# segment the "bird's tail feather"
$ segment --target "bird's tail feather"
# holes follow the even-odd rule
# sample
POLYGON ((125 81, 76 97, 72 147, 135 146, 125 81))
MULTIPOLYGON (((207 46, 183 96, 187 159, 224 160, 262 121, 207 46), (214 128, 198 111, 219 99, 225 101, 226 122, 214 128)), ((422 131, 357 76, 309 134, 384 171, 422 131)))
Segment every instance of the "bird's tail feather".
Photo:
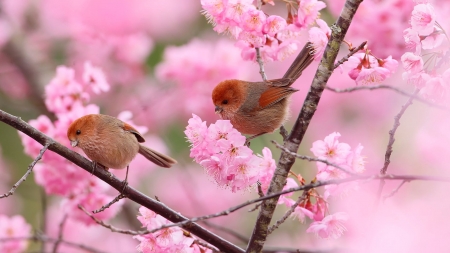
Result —
POLYGON ((139 145, 139 153, 157 165, 161 167, 170 168, 172 165, 177 163, 178 162, 174 159, 168 156, 162 154, 156 151, 146 147, 142 145, 139 145))
POLYGON ((313 43, 307 42, 294 61, 286 72, 283 78, 290 78, 292 83, 296 81, 301 75, 304 69, 306 69, 312 62, 314 58, 314 52, 312 44, 313 43))

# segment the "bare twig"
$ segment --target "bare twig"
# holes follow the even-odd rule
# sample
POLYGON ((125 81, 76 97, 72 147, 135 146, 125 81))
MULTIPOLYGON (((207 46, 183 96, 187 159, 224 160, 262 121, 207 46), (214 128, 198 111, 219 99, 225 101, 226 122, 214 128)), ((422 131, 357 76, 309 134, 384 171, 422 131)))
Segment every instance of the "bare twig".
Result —
MULTIPOLYGON (((386 149, 385 158, 384 164, 380 171, 381 174, 384 175, 386 174, 388 167, 390 163, 390 158, 393 151, 393 145, 395 141, 395 140, 394 136, 397 129, 400 125, 400 119, 406 110, 412 103, 414 99, 413 97, 410 97, 407 102, 403 105, 399 113, 395 116, 393 128, 389 131, 389 139, 388 144, 386 149)), ((384 180, 380 180, 379 184, 377 197, 376 201, 376 205, 378 205, 382 192, 385 182, 384 180)), ((419 91, 417 88, 413 95, 416 95, 419 91)))
POLYGON ((38 161, 42 159, 42 157, 47 149, 50 148, 48 147, 54 143, 55 142, 49 141, 48 142, 47 141, 42 149, 41 149, 39 154, 28 167, 27 171, 17 183, 15 183, 9 192, 2 195, 0 195, 0 199, 3 198, 7 197, 14 194, 15 191, 21 183, 23 183, 31 173, 32 172, 35 165, 38 161))
MULTIPOLYGON (((75 152, 62 145, 33 127, 18 117, 12 115, 0 110, 0 121, 1 121, 24 133, 43 145, 47 143, 53 143, 47 148, 50 150, 61 156, 88 172, 92 172, 92 162, 75 152)), ((94 175, 114 188, 118 191, 123 193, 129 199, 157 213, 172 222, 176 222, 183 221, 188 219, 179 213, 171 209, 162 203, 155 200, 149 197, 129 186, 124 189, 123 182, 119 179, 105 170, 99 169, 94 171, 94 175)), ((244 252, 242 249, 226 240, 207 230, 197 224, 194 223, 181 227, 185 230, 190 232, 205 241, 218 248, 220 251, 234 253, 240 253, 244 252)))
POLYGON ((207 226, 217 230, 220 231, 224 232, 234 237, 244 243, 248 243, 248 238, 231 229, 212 223, 206 220, 201 221, 207 226))
POLYGON ((353 55, 359 51, 364 48, 364 47, 367 43, 367 41, 365 41, 362 43, 357 47, 352 50, 344 57, 340 60, 334 65, 334 69, 335 69, 345 62, 353 55))
POLYGON ((83 206, 79 205, 78 204, 78 208, 84 212, 85 212, 85 214, 92 218, 96 223, 104 227, 109 229, 113 232, 114 232, 131 235, 142 235, 146 234, 151 233, 150 231, 146 230, 137 231, 120 229, 108 224, 107 224, 93 216, 93 214, 89 213, 83 206))
POLYGON ((263 81, 267 81, 267 77, 265 73, 264 66, 264 64, 262 60, 259 47, 257 47, 255 48, 256 52, 256 60, 258 64, 260 69, 259 73, 260 73, 263 80, 263 81))
POLYGON ((335 167, 336 168, 348 174, 353 175, 357 175, 357 174, 346 169, 325 159, 311 157, 297 154, 297 153, 292 152, 285 148, 281 145, 276 142, 277 141, 272 140, 271 142, 278 148, 287 153, 300 159, 310 161, 321 162, 329 166, 335 167))
POLYGON ((416 95, 416 93, 411 94, 396 87, 391 85, 374 85, 372 86, 357 86, 349 88, 341 89, 334 88, 327 86, 326 89, 337 93, 347 93, 362 90, 368 90, 385 89, 389 89, 394 91, 405 96, 412 98, 431 107, 447 111, 450 111, 450 108, 440 105, 432 103, 416 95))
POLYGON ((289 216, 294 212, 296 207, 306 198, 308 192, 304 191, 301 197, 300 195, 297 200, 289 209, 283 216, 281 219, 280 219, 273 225, 268 229, 267 233, 270 234, 276 229, 283 223, 284 223, 289 216))
POLYGON ((288 132, 283 125, 281 125, 279 131, 280 131, 280 135, 283 137, 283 141, 287 139, 288 135, 289 135, 288 132))
POLYGON ((126 197, 122 194, 120 194, 116 197, 110 202, 103 206, 99 209, 98 210, 94 210, 91 212, 95 214, 101 212, 108 208, 112 205, 117 202, 121 199, 125 198, 126 197))
POLYGON ((54 244, 52 252, 55 253, 59 252, 58 251, 58 247, 59 245, 63 240, 63 232, 65 223, 67 219, 67 214, 65 214, 62 219, 59 225, 58 237, 56 242, 54 244))
POLYGON ((206 248, 207 248, 213 251, 214 252, 219 252, 218 249, 209 244, 199 240, 200 239, 195 239, 193 243, 203 247, 206 248))
POLYGON ((257 183, 258 195, 261 197, 265 196, 264 195, 264 193, 262 189, 261 184, 260 182, 257 183))
POLYGON ((176 226, 182 226, 196 222, 218 217, 228 215, 240 209, 249 205, 257 203, 268 199, 272 199, 288 193, 299 191, 305 191, 327 185, 336 185, 360 180, 364 181, 381 180, 405 180, 409 181, 418 180, 426 181, 445 182, 450 182, 450 177, 438 177, 426 176, 404 175, 395 175, 389 174, 383 175, 380 174, 376 175, 368 175, 364 176, 360 175, 353 176, 342 179, 329 180, 325 181, 317 181, 313 183, 292 188, 282 191, 276 193, 268 194, 263 197, 247 201, 243 203, 220 212, 213 214, 195 217, 181 222, 169 224, 164 225, 154 229, 148 231, 148 233, 152 233, 157 231, 163 229, 176 226))
POLYGON ((101 251, 86 245, 76 243, 64 240, 60 240, 56 238, 53 238, 42 235, 35 235, 31 236, 15 237, 0 238, 0 243, 2 242, 13 241, 17 241, 26 240, 39 242, 56 243, 58 242, 67 246, 80 249, 91 253, 106 253, 103 251, 101 251))
POLYGON ((247 211, 249 212, 253 212, 257 210, 261 205, 261 203, 257 204, 254 206, 254 207, 247 211))
POLYGON ((394 196, 405 183, 410 182, 406 180, 403 181, 389 194, 383 197, 383 200, 385 200, 390 197, 394 196))

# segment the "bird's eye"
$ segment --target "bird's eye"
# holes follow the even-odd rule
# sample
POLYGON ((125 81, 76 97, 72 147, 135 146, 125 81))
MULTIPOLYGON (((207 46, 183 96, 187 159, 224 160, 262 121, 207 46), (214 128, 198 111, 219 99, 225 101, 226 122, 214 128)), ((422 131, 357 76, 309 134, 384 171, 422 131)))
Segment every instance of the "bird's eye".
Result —
POLYGON ((228 100, 224 100, 223 99, 222 104, 228 104, 228 100))
POLYGON ((76 133, 78 135, 82 134, 81 133, 81 130, 77 130, 76 133))

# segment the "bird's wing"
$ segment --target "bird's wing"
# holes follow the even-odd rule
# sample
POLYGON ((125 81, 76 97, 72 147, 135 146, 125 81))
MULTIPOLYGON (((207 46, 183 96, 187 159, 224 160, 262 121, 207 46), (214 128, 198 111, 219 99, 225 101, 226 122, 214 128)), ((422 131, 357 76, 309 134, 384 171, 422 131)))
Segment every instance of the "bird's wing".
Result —
POLYGON ((259 100, 259 104, 261 108, 265 108, 273 105, 285 98, 289 96, 291 94, 298 91, 298 90, 288 86, 270 86, 265 92, 261 94, 261 96, 259 100))
POLYGON ((126 131, 129 132, 135 135, 139 143, 145 142, 145 140, 141 134, 134 128, 130 125, 126 123, 123 123, 125 124, 121 127, 126 131))

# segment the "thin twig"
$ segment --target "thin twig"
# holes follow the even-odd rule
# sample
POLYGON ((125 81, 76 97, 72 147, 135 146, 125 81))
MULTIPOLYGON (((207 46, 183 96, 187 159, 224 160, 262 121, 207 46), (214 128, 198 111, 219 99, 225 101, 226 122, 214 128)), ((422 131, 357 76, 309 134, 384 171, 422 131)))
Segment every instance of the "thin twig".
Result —
POLYGON ((281 125, 279 131, 280 131, 280 135, 283 137, 283 141, 285 141, 287 139, 288 135, 289 135, 287 130, 286 129, 283 125, 281 125))
POLYGON ((247 211, 249 212, 253 212, 257 210, 261 205, 261 203, 257 204, 254 206, 254 207, 247 211))
POLYGON ((303 160, 319 162, 326 164, 326 165, 334 167, 348 174, 353 175, 357 175, 357 174, 346 169, 325 159, 311 157, 297 154, 297 153, 292 152, 285 148, 281 145, 276 142, 277 141, 272 140, 271 141, 276 147, 289 154, 303 160))
POLYGON ((231 229, 212 223, 206 220, 201 221, 207 226, 226 233, 234 237, 244 243, 246 243, 248 242, 248 238, 231 229))
POLYGON ((269 194, 259 198, 247 201, 238 205, 217 213, 201 216, 196 217, 180 222, 168 224, 159 227, 148 231, 148 233, 152 233, 157 231, 163 229, 176 226, 182 226, 209 219, 228 215, 242 208, 255 203, 258 203, 265 200, 275 198, 288 193, 299 191, 305 191, 327 185, 337 185, 350 182, 361 180, 367 181, 378 180, 405 180, 409 181, 418 180, 428 181, 445 182, 450 182, 450 177, 417 176, 413 175, 396 175, 388 174, 384 175, 378 174, 376 175, 357 175, 349 177, 343 179, 339 179, 323 181, 316 181, 316 182, 288 189, 275 193, 269 194))
POLYGON ((307 193, 305 190, 302 195, 298 197, 297 201, 295 202, 283 216, 281 219, 280 219, 273 225, 268 229, 267 233, 270 234, 276 229, 283 223, 284 223, 289 216, 294 212, 296 207, 306 198, 307 194, 307 193))
POLYGON ((194 244, 196 244, 205 248, 207 248, 213 251, 214 252, 219 252, 218 249, 207 243, 199 240, 200 239, 195 239, 193 243, 194 244))
POLYGON ((365 41, 362 43, 357 47, 352 50, 344 57, 335 64, 333 69, 335 69, 345 62, 353 55, 359 51, 364 48, 364 47, 367 43, 367 41, 365 41))
POLYGON ((91 212, 95 214, 103 211, 111 206, 115 203, 119 201, 121 199, 125 198, 126 197, 122 194, 120 194, 116 197, 110 202, 100 208, 101 209, 94 210, 91 212))
POLYGON ((260 182, 257 183, 258 195, 261 197, 265 196, 264 195, 264 191, 263 193, 262 187, 260 182))
POLYGON ((259 73, 260 73, 263 80, 263 81, 267 81, 267 77, 265 73, 264 66, 264 64, 262 60, 259 47, 257 47, 255 48, 256 52, 256 60, 258 64, 260 69, 259 73))
POLYGON ((0 243, 2 242, 13 241, 26 240, 40 242, 55 243, 59 241, 60 243, 70 247, 76 248, 92 253, 106 253, 103 251, 101 251, 86 245, 76 243, 64 240, 60 240, 56 238, 53 238, 42 235, 35 235, 31 236, 15 237, 0 238, 0 243))
POLYGON ((58 252, 58 248, 59 244, 63 241, 63 232, 65 223, 67 219, 67 214, 65 214, 62 219, 59 225, 58 238, 58 239, 54 244, 53 250, 52 251, 53 253, 57 253, 58 252))
POLYGON ((383 197, 383 200, 385 200, 390 197, 394 196, 405 183, 410 182, 406 180, 403 181, 389 194, 383 197))
POLYGON ((436 104, 430 102, 416 95, 416 93, 412 94, 402 90, 394 86, 390 85, 375 85, 371 86, 357 86, 349 88, 341 89, 334 88, 327 86, 326 89, 337 93, 347 93, 362 90, 368 90, 385 89, 389 89, 397 92, 398 93, 408 97, 412 98, 431 107, 437 108, 443 110, 450 111, 450 108, 436 104))
POLYGON ((42 149, 41 149, 39 154, 34 160, 28 167, 27 171, 17 183, 15 183, 9 192, 2 195, 0 195, 0 199, 3 198, 7 197, 14 194, 15 191, 21 183, 23 183, 31 173, 32 172, 35 165, 39 160, 41 160, 45 152, 52 143, 53 145, 53 142, 47 142, 42 149))
POLYGON ((78 208, 84 212, 90 217, 98 224, 104 227, 109 229, 113 232, 114 232, 131 235, 142 235, 151 233, 150 231, 146 230, 137 231, 120 229, 108 224, 107 224, 100 220, 95 217, 84 208, 83 206, 79 205, 78 204, 78 208))
MULTIPOLYGON (((389 132, 389 139, 385 154, 385 159, 384 164, 380 171, 381 174, 384 175, 386 174, 388 167, 390 163, 390 158, 393 151, 393 145, 395 141, 395 140, 394 136, 397 129, 400 125, 400 119, 406 110, 412 103, 414 99, 413 97, 410 97, 407 102, 403 105, 400 111, 394 118, 394 124, 392 128, 389 132)), ((377 207, 381 196, 382 192, 385 182, 384 180, 380 180, 378 189, 377 198, 375 204, 377 207)), ((417 88, 413 95, 415 95, 420 91, 417 88)))

